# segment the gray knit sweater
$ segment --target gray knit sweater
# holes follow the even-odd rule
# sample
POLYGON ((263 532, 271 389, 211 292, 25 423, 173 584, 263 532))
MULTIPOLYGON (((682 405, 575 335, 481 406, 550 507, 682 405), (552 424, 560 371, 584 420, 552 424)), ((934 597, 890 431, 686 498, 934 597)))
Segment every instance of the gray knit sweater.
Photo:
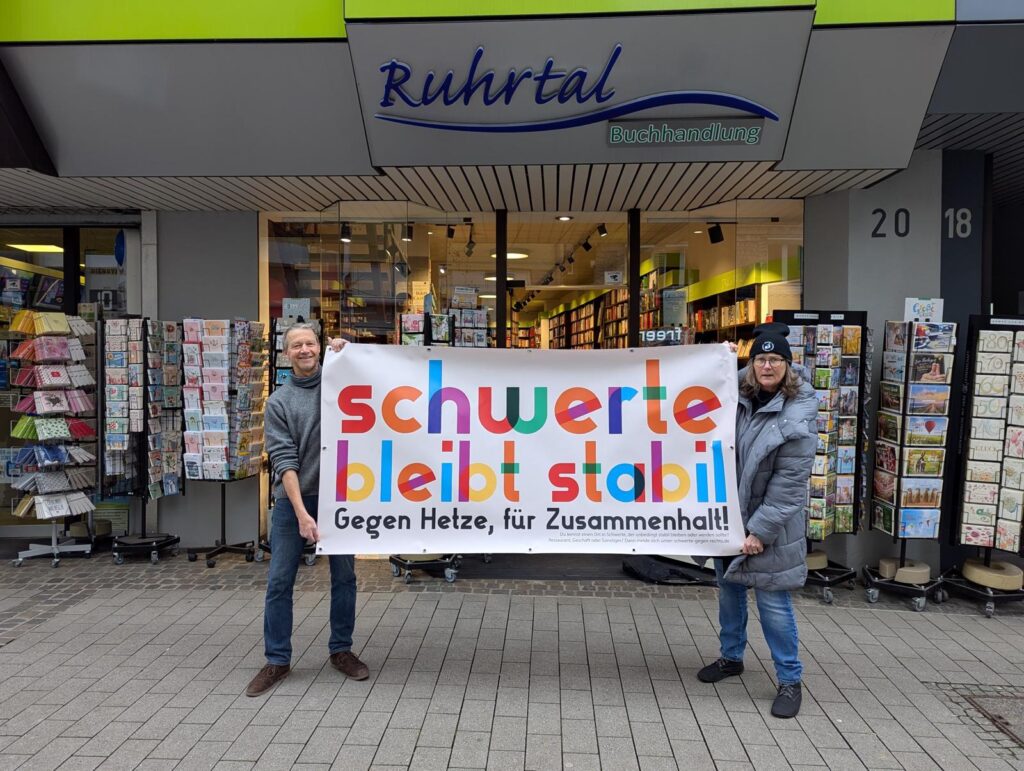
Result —
POLYGON ((282 476, 286 470, 294 470, 298 473, 301 495, 306 496, 317 496, 319 492, 320 460, 320 418, 321 414, 320 391, 321 373, 319 369, 314 375, 304 378, 291 378, 273 392, 266 403, 265 426, 266 447, 273 470, 273 495, 280 500, 287 497, 281 481, 282 476))

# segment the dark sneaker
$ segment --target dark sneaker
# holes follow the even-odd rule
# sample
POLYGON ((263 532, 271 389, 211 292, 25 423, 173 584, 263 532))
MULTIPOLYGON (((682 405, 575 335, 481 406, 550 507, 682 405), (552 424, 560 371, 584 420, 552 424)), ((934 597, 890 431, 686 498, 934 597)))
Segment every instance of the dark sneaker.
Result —
POLYGON ((697 676, 700 681, 706 683, 715 683, 728 677, 740 675, 745 670, 742 661, 733 661, 720 657, 717 661, 704 667, 698 672, 697 676))
POLYGON ((802 691, 801 686, 798 682, 797 684, 784 684, 779 686, 777 695, 773 703, 771 711, 772 715, 779 718, 793 718, 798 714, 802 700, 802 691))
POLYGON ((355 680, 364 680, 368 678, 369 674, 368 667, 354 654, 350 651, 334 653, 330 655, 330 662, 333 667, 344 674, 348 677, 355 680))
POLYGON ((258 696, 266 692, 274 686, 290 672, 290 665, 279 665, 267 664, 261 669, 248 685, 246 691, 246 695, 252 697, 258 696))

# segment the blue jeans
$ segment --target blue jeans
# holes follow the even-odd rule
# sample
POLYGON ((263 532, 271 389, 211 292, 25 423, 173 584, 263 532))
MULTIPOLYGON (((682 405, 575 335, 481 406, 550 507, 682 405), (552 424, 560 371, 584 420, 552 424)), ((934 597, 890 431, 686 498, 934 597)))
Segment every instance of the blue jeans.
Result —
MULTIPOLYGON (((789 592, 754 589, 762 629, 774 662, 779 685, 801 683, 802 665, 799 659, 799 650, 797 626, 789 592)), ((747 586, 723 580, 723 560, 715 559, 715 565, 719 588, 719 614, 721 657, 733 661, 742 661, 747 642, 747 586)))
MULTIPOLYGON (((293 506, 289 499, 276 500, 272 515, 270 542, 271 554, 266 597, 264 630, 266 659, 268 663, 278 665, 290 664, 292 651, 291 638, 293 627, 293 590, 297 572, 306 541, 300 534, 293 506)), ((329 555, 331 579, 330 627, 329 654, 351 650, 355 618, 356 588, 353 555, 329 555)), ((308 512, 316 519, 318 507, 318 496, 303 496, 303 502, 308 512)))

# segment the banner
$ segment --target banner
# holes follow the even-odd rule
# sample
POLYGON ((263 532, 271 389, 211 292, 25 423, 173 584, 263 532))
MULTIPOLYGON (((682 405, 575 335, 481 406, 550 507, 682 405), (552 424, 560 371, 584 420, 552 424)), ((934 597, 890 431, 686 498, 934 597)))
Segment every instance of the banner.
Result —
POLYGON ((737 394, 736 358, 725 346, 713 345, 593 352, 405 347, 349 344, 339 353, 327 352, 322 381, 322 444, 318 554, 516 553, 545 552, 723 555, 737 554, 745 534, 737 501, 734 437, 737 394))

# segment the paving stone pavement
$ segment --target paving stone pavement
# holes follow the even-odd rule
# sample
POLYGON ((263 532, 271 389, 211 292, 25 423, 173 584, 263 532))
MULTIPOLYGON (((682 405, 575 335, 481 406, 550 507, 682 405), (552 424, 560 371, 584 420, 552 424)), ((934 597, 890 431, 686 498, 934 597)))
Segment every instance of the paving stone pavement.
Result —
POLYGON ((266 566, 226 557, 212 570, 179 557, 153 565, 139 561, 116 567, 104 559, 64 561, 57 570, 42 560, 0 570, 0 769, 448 769, 761 769, 823 767, 838 769, 1024 769, 1024 751, 965 699, 973 694, 1024 695, 1024 611, 1005 605, 989 620, 970 603, 952 602, 916 614, 896 600, 867 605, 861 591, 836 590, 837 604, 826 607, 810 592, 796 601, 806 673, 803 710, 796 720, 778 721, 768 713, 774 693, 770 656, 754 617, 744 676, 710 686, 696 681, 696 669, 717 656, 715 589, 651 587, 633 582, 511 582, 419 580, 411 586, 392 581, 385 564, 360 561, 356 649, 371 668, 370 681, 347 681, 326 663, 327 566, 302 567, 296 593, 294 671, 271 694, 246 698, 243 687, 262 664, 262 585, 266 566))

